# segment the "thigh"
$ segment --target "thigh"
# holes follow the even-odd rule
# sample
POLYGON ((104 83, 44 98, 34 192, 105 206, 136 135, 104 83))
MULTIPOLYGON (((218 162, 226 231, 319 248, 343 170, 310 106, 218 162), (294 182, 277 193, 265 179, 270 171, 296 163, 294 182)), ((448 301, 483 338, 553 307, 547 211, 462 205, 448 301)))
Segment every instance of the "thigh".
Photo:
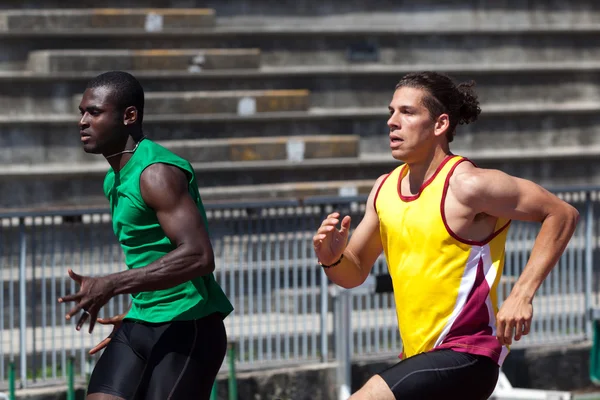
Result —
POLYGON ((175 323, 164 333, 151 357, 149 364, 152 368, 152 372, 146 392, 145 400, 163 400, 167 399, 188 400, 208 400, 216 376, 224 360, 227 344, 226 332, 221 317, 214 315, 201 320, 175 323))
POLYGON ((88 387, 88 395, 105 394, 128 400, 134 399, 137 387, 143 376, 146 363, 144 359, 134 350, 129 341, 129 336, 127 333, 130 328, 125 322, 122 327, 115 335, 104 351, 94 368, 88 387))
POLYGON ((492 394, 497 382, 499 371, 498 365, 490 359, 486 357, 457 352, 450 350, 440 350, 417 355, 401 362, 379 374, 387 384, 397 399, 408 400, 430 398, 470 400, 486 400, 492 394))

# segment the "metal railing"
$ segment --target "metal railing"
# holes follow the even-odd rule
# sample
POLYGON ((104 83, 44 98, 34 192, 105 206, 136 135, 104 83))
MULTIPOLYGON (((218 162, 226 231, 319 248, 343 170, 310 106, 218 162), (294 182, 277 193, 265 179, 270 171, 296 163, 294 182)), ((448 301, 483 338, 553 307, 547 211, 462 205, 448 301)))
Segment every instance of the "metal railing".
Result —
MULTIPOLYGON (((336 311, 342 308, 331 295, 328 280, 316 263, 312 247, 312 236, 324 217, 335 210, 352 216, 353 226, 358 224, 364 212, 366 198, 315 198, 302 201, 287 201, 222 205, 206 205, 217 268, 214 275, 235 306, 235 312, 225 320, 229 340, 237 343, 237 368, 241 370, 276 365, 333 361, 340 351, 340 333, 336 328, 336 311)), ((82 274, 107 274, 125 269, 121 249, 113 234, 110 216, 107 210, 73 210, 60 212, 0 214, 0 258, 2 277, 0 288, 0 386, 7 386, 8 364, 15 362, 20 387, 66 381, 68 359, 75 357, 75 373, 81 380, 87 377, 97 358, 88 356, 88 350, 107 335, 112 327, 97 325, 91 336, 85 329, 77 333, 73 321, 64 320, 68 305, 58 304, 56 300, 59 296, 77 289, 66 273, 68 267, 82 274)), ((591 328, 588 310, 596 304, 598 289, 591 281, 596 268, 593 261, 598 247, 598 188, 558 191, 559 195, 579 209, 582 216, 574 237, 560 261, 535 298, 533 330, 517 346, 575 342, 590 338, 591 328)), ((372 293, 362 294, 357 291, 350 299, 351 318, 346 322, 350 327, 346 349, 352 356, 393 355, 401 351, 393 295, 372 293)), ((505 297, 525 265, 540 224, 514 222, 509 230, 505 271, 498 293, 500 301, 505 297)), ((122 312, 129 301, 124 295, 110 301, 99 314, 105 317, 122 312)), ((382 256, 374 266, 373 275, 387 274, 385 261, 382 256)))

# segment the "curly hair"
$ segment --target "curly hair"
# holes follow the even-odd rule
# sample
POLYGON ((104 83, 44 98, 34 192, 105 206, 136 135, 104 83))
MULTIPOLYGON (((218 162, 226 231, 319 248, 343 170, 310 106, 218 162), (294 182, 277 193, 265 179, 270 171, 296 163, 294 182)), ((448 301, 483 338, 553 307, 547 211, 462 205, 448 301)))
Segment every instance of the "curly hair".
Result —
POLYGON ((481 112, 477 95, 473 89, 475 82, 473 81, 461 83, 457 85, 447 76, 443 74, 435 72, 426 71, 420 72, 410 73, 404 76, 396 86, 396 90, 402 87, 408 87, 426 90, 427 94, 422 101, 428 110, 432 118, 436 118, 442 114, 446 113, 449 117, 450 125, 446 135, 449 143, 453 140, 456 128, 458 124, 467 124, 476 121, 478 116, 481 112))

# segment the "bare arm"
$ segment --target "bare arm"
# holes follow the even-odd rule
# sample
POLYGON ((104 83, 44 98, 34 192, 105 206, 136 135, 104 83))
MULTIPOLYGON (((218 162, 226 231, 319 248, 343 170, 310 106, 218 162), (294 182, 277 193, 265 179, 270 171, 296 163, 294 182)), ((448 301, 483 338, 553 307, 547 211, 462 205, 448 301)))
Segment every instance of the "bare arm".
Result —
POLYGON ((457 190, 452 190, 457 199, 470 207, 475 214, 483 213, 497 217, 526 221, 541 222, 541 228, 534 243, 530 257, 508 298, 504 302, 497 316, 498 338, 503 344, 511 344, 513 333, 516 340, 519 340, 522 334, 528 334, 533 313, 532 302, 538 289, 560 258, 575 230, 579 217, 578 210, 533 182, 511 176, 496 170, 488 170, 471 168, 453 178, 451 183, 457 190))
POLYGON ((560 258, 574 232, 579 216, 576 209, 540 186, 530 181, 514 177, 496 170, 474 169, 458 175, 453 183, 457 184, 459 190, 453 191, 459 199, 463 201, 472 208, 474 213, 484 213, 492 216, 517 220, 539 222, 543 225, 535 241, 530 258, 512 292, 528 299, 532 299, 539 287, 560 258))
POLYGON ((114 295, 135 293, 165 289, 175 286, 196 277, 210 274, 215 269, 213 251, 210 240, 201 215, 193 199, 188 191, 188 183, 184 172, 173 166, 162 164, 154 164, 146 169, 142 174, 140 180, 140 187, 143 198, 147 205, 155 211, 159 222, 166 235, 177 248, 145 267, 132 269, 114 274, 108 276, 114 284, 114 295))
POLYGON ((324 270, 330 280, 336 284, 345 288, 352 288, 361 285, 367 278, 375 262, 383 250, 379 229, 379 220, 374 205, 375 195, 384 177, 383 175, 376 182, 367 200, 365 215, 355 230, 346 247, 346 243, 351 221, 348 215, 341 222, 341 230, 337 230, 337 226, 340 222, 338 213, 331 214, 324 221, 313 239, 316 255, 323 264, 329 265, 336 262, 342 254, 344 256, 340 264, 324 270))

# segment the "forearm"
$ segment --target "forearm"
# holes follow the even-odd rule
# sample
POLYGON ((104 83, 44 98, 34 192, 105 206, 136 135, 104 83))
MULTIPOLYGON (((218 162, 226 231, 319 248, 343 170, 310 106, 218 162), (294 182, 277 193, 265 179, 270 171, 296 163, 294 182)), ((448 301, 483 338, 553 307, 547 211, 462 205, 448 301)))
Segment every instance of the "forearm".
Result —
POLYGON ((512 293, 531 301, 539 288, 550 272, 559 260, 574 232, 578 219, 578 214, 570 209, 566 211, 549 216, 543 221, 541 229, 535 241, 530 258, 514 287, 512 293))
POLYGON ((214 261, 212 257, 203 257, 195 253, 191 252, 183 246, 181 246, 145 267, 131 269, 106 276, 114 283, 114 295, 135 293, 168 289, 188 281, 199 276, 208 275, 214 271, 214 261))
POLYGON ((367 274, 363 268, 361 268, 358 258, 354 255, 346 248, 343 259, 339 264, 329 268, 323 268, 328 278, 335 284, 348 289, 356 287, 360 285, 365 281, 367 274))

